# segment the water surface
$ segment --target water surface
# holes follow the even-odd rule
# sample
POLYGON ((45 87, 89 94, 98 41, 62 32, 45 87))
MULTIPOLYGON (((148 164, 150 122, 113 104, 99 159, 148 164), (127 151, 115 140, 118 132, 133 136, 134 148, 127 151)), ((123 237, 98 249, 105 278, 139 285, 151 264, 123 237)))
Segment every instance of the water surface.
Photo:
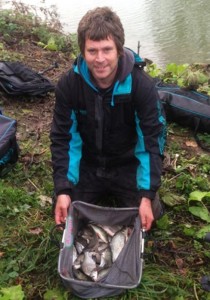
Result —
MULTIPOLYGON (((125 45, 137 51, 138 47, 138 42, 140 42, 140 56, 149 58, 160 66, 164 66, 168 63, 174 62, 178 64, 195 62, 210 63, 210 24, 209 20, 210 12, 210 0, 131 0, 87 0, 74 1, 68 0, 52 0, 38 1, 26 0, 22 0, 22 2, 32 5, 48 7, 55 5, 61 21, 64 25, 64 30, 69 33, 76 32, 79 21, 86 11, 97 6, 109 6, 113 8, 121 18, 125 31, 125 45)), ((0 0, 0 7, 6 1, 0 0)))

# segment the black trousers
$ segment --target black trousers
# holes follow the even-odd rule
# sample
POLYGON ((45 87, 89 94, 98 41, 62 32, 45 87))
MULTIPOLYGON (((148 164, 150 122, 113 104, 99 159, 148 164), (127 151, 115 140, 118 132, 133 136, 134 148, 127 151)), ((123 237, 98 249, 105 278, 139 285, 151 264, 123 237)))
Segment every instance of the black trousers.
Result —
MULTIPOLYGON (((71 197, 72 201, 76 201, 77 200, 94 204, 106 206, 110 207, 114 206, 121 207, 138 207, 140 203, 139 194, 136 185, 136 170, 137 166, 136 161, 129 163, 122 166, 118 166, 107 168, 99 168, 88 165, 84 162, 81 162, 80 169, 80 178, 78 183, 73 189, 71 197)), ((163 214, 163 207, 161 201, 160 203, 158 193, 155 198, 152 202, 154 218, 157 219, 163 214)))

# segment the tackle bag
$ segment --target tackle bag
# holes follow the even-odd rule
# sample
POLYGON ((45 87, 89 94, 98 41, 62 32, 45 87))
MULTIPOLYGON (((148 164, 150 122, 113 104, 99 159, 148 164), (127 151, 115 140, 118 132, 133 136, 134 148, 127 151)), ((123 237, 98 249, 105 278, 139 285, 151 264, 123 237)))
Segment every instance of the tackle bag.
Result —
POLYGON ((160 99, 163 105, 165 112, 167 121, 176 123, 182 126, 190 127, 193 130, 195 139, 199 145, 206 150, 207 150, 204 145, 202 145, 197 135, 198 132, 203 132, 210 133, 210 97, 202 93, 192 90, 188 90, 172 84, 166 84, 160 81, 156 85, 160 99))
POLYGON ((16 120, 13 119, 9 117, 2 115, 1 110, 0 112, 0 172, 2 171, 5 166, 9 164, 13 164, 18 160, 19 148, 16 139, 16 134, 17 124, 16 120))
POLYGON ((0 86, 7 94, 16 96, 20 95, 37 96, 42 96, 46 95, 49 91, 54 91, 55 87, 50 81, 50 80, 45 77, 39 73, 34 71, 22 63, 18 62, 0 61, 0 86))
POLYGON ((67 217, 60 250, 58 264, 58 271, 65 287, 71 291, 72 293, 81 298, 90 298, 109 297, 118 295, 129 289, 137 287, 140 283, 142 277, 144 244, 144 236, 145 232, 142 230, 138 213, 138 208, 122 208, 104 207, 86 203, 79 201, 74 201, 71 206, 70 211, 67 217), (107 225, 112 226, 117 225, 134 226, 133 230, 126 243, 119 255, 112 265, 107 275, 98 281, 91 281, 79 280, 74 277, 72 269, 73 265, 73 248, 74 238, 83 225, 90 221, 102 225, 107 225))

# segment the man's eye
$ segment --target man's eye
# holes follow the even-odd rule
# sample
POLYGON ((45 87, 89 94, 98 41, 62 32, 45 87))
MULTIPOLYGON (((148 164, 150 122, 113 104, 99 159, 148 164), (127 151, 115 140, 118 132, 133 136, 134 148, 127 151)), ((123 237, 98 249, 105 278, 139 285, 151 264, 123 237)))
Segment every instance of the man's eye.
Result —
POLYGON ((95 54, 97 52, 93 49, 90 49, 89 52, 91 54, 95 54))
POLYGON ((112 50, 109 48, 105 49, 104 48, 104 53, 108 53, 112 50))

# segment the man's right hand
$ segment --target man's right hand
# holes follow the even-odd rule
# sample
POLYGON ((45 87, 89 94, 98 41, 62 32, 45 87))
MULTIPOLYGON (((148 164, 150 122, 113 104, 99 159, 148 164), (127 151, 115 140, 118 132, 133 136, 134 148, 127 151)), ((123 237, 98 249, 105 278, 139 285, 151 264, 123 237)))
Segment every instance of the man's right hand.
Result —
POLYGON ((55 209, 55 223, 58 224, 65 223, 67 215, 68 215, 68 210, 71 203, 71 199, 69 195, 62 194, 58 196, 57 195, 57 199, 55 209))

